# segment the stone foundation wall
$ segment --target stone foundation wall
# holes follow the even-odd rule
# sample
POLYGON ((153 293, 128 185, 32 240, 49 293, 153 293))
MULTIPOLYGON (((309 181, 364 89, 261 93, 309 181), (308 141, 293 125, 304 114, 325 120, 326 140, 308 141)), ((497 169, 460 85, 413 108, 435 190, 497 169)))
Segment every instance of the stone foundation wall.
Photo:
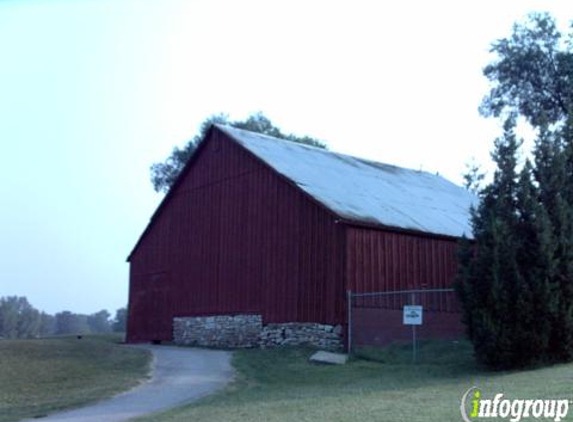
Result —
POLYGON ((342 346, 342 327, 315 323, 283 323, 279 324, 273 323, 263 327, 260 336, 260 347, 271 347, 293 345, 309 345, 324 349, 335 350, 342 346))
POLYGON ((196 317, 175 317, 173 324, 173 337, 176 344, 187 345, 231 348, 250 347, 272 347, 298 345, 309 345, 328 350, 336 350, 342 348, 342 327, 315 323, 274 323, 263 326, 261 315, 220 315, 216 316, 196 317))
POLYGON ((261 315, 237 315, 233 316, 223 315, 217 316, 195 317, 175 317, 173 323, 173 337, 176 344, 186 345, 216 347, 254 347, 258 345, 259 341, 259 336, 262 329, 262 319, 261 315))

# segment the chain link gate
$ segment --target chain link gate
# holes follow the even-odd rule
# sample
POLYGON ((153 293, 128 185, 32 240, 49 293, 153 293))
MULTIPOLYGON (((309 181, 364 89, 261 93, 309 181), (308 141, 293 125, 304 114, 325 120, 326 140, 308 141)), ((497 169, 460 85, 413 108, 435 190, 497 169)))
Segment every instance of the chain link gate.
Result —
POLYGON ((459 304, 454 289, 450 288, 441 289, 426 289, 357 293, 347 291, 347 309, 348 315, 347 350, 350 355, 355 347, 366 346, 385 346, 391 343, 398 342, 408 343, 412 342, 412 334, 417 335, 421 339, 437 338, 446 339, 458 338, 463 335, 464 329, 461 323, 459 304), (403 324, 403 308, 407 305, 421 305, 423 309, 423 323, 415 328, 403 324))

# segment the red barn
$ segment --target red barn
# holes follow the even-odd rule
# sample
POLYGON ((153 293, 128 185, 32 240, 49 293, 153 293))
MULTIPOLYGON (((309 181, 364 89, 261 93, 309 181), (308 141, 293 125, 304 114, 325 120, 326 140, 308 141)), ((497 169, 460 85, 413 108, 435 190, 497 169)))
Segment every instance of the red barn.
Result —
POLYGON ((172 340, 188 344, 234 346, 311 343, 326 347, 336 345, 344 335, 347 322, 347 291, 371 292, 450 287, 456 270, 456 242, 461 235, 470 235, 469 210, 475 198, 464 189, 437 175, 365 160, 225 126, 213 125, 160 205, 128 258, 130 265, 129 311, 127 337, 129 342, 172 340))

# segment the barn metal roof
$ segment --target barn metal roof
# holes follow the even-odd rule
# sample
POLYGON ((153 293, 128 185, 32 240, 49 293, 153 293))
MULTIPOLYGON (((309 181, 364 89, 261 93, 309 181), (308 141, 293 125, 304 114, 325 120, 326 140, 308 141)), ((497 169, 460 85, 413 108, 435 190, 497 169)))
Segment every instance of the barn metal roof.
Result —
POLYGON ((216 125, 219 129, 295 184, 337 215, 346 220, 456 237, 472 237, 470 221, 470 207, 477 204, 477 197, 461 187, 440 176, 421 171, 408 169, 358 158, 223 125, 216 125))

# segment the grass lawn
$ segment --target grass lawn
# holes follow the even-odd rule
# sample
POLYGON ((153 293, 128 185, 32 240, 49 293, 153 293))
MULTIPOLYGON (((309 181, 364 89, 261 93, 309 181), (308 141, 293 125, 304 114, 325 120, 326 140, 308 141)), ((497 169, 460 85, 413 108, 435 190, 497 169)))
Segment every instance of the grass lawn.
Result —
POLYGON ((74 407, 109 396, 131 387, 147 376, 151 355, 146 351, 127 347, 119 344, 123 337, 116 335, 104 336, 85 336, 80 341, 74 337, 65 337, 35 340, 0 340, 0 421, 14 421, 27 417, 38 417, 69 407, 74 407))
POLYGON ((309 349, 244 350, 235 352, 233 363, 239 374, 237 380, 225 390, 200 402, 138 420, 147 422, 206 421, 258 421, 262 422, 285 421, 410 421, 460 421, 460 402, 462 394, 473 385, 480 387, 484 398, 489 398, 501 391, 509 398, 571 398, 573 394, 573 364, 556 366, 521 372, 491 373, 478 368, 473 360, 471 346, 465 342, 431 342, 421 344, 419 364, 411 365, 411 349, 406 347, 393 347, 383 350, 367 349, 362 351, 362 359, 356 359, 344 366, 327 366, 308 363, 308 358, 313 351, 309 349))

